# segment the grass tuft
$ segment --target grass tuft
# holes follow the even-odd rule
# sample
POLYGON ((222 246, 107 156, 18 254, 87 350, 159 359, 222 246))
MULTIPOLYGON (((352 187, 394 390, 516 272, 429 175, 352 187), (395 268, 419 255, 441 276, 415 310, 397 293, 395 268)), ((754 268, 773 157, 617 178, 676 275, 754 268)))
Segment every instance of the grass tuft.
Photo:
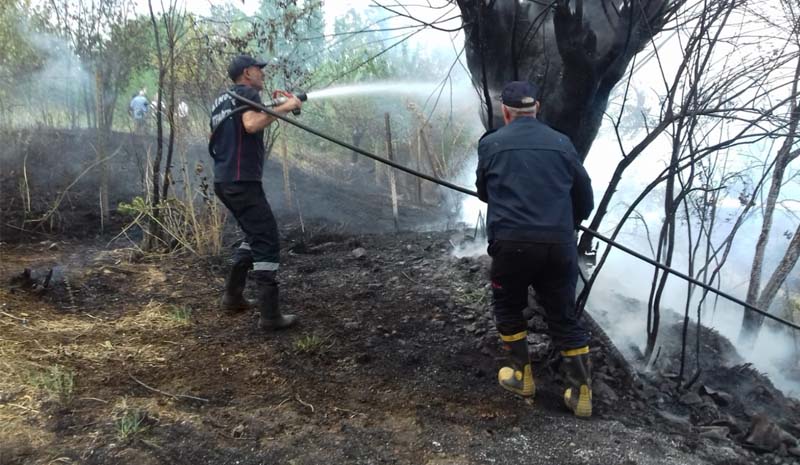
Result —
POLYGON ((135 408, 128 406, 127 399, 123 399, 115 408, 115 427, 117 438, 123 441, 129 440, 145 432, 149 429, 149 421, 148 412, 143 409, 135 408))
POLYGON ((52 399, 56 401, 62 406, 68 405, 72 401, 74 390, 74 372, 59 365, 54 365, 44 372, 36 374, 31 378, 31 384, 38 388, 43 389, 48 395, 52 399))
POLYGON ((299 337, 294 340, 293 345, 295 352, 302 354, 315 354, 330 346, 326 344, 327 338, 321 337, 315 334, 305 335, 299 337))
POLYGON ((191 318, 192 312, 191 307, 174 305, 169 307, 169 311, 168 315, 174 320, 178 322, 185 323, 189 322, 191 318))

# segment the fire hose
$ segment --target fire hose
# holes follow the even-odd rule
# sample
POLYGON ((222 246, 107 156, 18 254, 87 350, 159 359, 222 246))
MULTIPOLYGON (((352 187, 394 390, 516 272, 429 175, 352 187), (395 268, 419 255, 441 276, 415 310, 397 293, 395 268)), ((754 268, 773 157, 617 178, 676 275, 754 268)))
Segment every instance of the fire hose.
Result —
MULTIPOLYGON (((255 102, 228 90, 227 94, 246 105, 237 110, 247 109, 251 107, 277 118, 303 130, 367 157, 412 175, 471 196, 478 197, 476 192, 463 187, 408 168, 393 161, 376 155, 358 147, 321 132, 307 125, 272 110, 266 105, 255 102)), ((771 314, 759 308, 705 283, 643 255, 595 231, 581 225, 577 225, 580 230, 603 242, 653 266, 739 305, 747 310, 752 311, 776 322, 800 331, 800 325, 771 314)), ((589 288, 585 287, 586 295, 582 294, 579 298, 579 314, 586 303, 589 288)), ((581 279, 587 284, 591 283, 580 273, 581 279)))

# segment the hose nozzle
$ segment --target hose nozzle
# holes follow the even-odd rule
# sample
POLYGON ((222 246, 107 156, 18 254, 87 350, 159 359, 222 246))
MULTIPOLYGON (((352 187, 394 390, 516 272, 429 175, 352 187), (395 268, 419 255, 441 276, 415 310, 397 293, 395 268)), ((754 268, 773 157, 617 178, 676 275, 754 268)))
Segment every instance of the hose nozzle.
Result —
MULTIPOLYGON (((273 92, 272 99, 267 106, 272 107, 280 105, 285 102, 291 97, 293 96, 297 98, 302 102, 307 101, 307 94, 302 91, 297 91, 293 93, 278 90, 273 92)), ((296 109, 291 111, 295 115, 300 115, 302 110, 296 109)))

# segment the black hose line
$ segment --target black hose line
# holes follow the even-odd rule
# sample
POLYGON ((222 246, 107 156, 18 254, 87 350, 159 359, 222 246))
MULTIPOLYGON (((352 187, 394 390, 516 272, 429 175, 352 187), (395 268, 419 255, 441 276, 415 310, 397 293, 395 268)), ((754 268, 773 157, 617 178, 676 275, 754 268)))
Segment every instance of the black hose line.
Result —
POLYGON ((383 158, 350 144, 323 133, 306 125, 270 109, 263 105, 241 96, 227 89, 227 93, 236 99, 266 113, 291 124, 299 128, 372 159, 383 163, 410 174, 441 185, 468 195, 478 196, 476 193, 465 188, 411 169, 387 159, 383 158))
MULTIPOLYGON (((373 154, 360 148, 321 132, 295 120, 272 110, 265 106, 227 90, 226 92, 232 97, 254 108, 295 126, 303 130, 360 154, 410 174, 474 197, 478 197, 477 192, 468 189, 420 172, 411 169, 389 160, 373 154)), ((583 226, 579 225, 580 230, 626 253, 666 272, 672 274, 704 289, 718 295, 747 309, 786 326, 800 330, 800 325, 771 314, 742 300, 678 271, 660 263, 633 250, 597 232, 583 226)))

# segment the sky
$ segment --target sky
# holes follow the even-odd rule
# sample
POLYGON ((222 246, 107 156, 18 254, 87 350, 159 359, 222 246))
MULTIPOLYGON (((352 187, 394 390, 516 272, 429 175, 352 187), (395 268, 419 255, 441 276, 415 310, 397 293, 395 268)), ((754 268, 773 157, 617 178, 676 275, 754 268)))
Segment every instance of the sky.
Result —
MULTIPOLYGON (((376 3, 395 9, 399 0, 324 0, 324 6, 326 29, 326 33, 330 33, 335 19, 343 15, 351 9, 363 11, 369 8, 379 8, 376 3)), ((184 2, 187 8, 196 14, 205 15, 209 14, 212 5, 232 5, 248 14, 253 14, 259 7, 261 0, 194 0, 184 2)), ((413 7, 406 7, 408 12, 421 19, 430 21, 434 20, 442 14, 442 10, 430 9, 424 4, 429 3, 435 7, 446 4, 447 0, 431 0, 427 1, 411 2, 406 1, 401 3, 414 3, 421 6, 413 7)), ((440 43, 442 40, 431 40, 433 33, 441 39, 441 31, 427 31, 420 34, 418 40, 430 45, 440 43)), ((144 13, 148 11, 148 0, 137 0, 137 11, 144 13)), ((413 24, 412 20, 397 18, 396 22, 404 24, 413 24)), ((156 4, 161 2, 157 1, 152 2, 157 10, 156 4)), ((454 21, 453 27, 457 27, 458 23, 454 21)))

